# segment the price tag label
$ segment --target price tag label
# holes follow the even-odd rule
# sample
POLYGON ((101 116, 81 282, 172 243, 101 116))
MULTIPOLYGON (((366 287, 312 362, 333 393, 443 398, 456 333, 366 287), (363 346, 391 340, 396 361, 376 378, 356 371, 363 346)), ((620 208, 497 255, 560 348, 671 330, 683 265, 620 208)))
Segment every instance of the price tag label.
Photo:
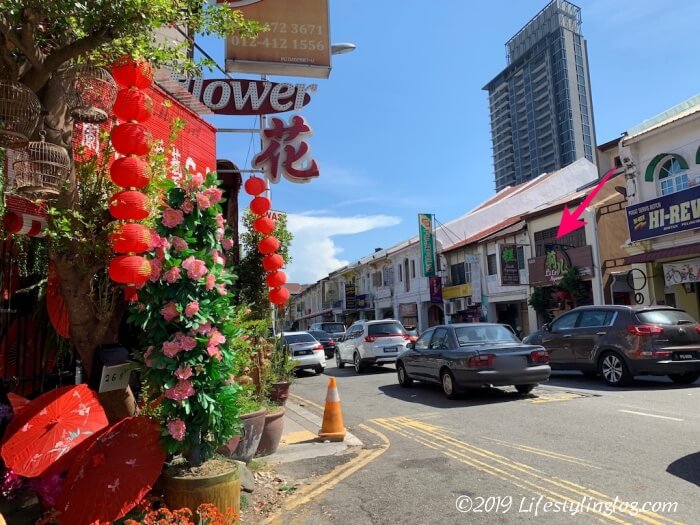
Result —
POLYGON ((137 366, 133 363, 124 363, 124 364, 112 366, 103 366, 98 393, 107 392, 121 389, 125 389, 129 381, 131 373, 137 366))

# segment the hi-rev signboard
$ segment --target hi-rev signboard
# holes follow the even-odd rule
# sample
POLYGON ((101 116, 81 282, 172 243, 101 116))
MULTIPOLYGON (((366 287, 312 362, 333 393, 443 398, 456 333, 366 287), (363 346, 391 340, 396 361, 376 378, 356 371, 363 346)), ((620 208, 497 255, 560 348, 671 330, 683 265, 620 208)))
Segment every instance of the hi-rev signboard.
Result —
POLYGON ((631 242, 675 233, 700 227, 700 185, 688 189, 626 207, 631 242))

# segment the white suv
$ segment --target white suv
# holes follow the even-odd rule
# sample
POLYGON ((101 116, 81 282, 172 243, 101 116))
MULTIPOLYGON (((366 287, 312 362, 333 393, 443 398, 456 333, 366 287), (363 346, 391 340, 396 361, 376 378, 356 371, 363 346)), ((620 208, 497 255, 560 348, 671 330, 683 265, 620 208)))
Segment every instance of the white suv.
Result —
POLYGON ((356 373, 363 373, 367 365, 375 364, 380 365, 387 363, 394 363, 398 354, 406 349, 409 337, 400 321, 389 319, 370 321, 358 321, 349 327, 339 344, 336 353, 336 363, 338 368, 343 368, 346 363, 353 364, 356 373))

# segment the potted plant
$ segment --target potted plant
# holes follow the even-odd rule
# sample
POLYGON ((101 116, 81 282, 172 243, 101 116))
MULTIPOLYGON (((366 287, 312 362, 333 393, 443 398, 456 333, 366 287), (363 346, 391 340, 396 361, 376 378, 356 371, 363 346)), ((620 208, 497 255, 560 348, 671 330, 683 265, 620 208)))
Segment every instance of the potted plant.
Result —
POLYGON ((269 401, 267 403, 267 411, 265 415, 263 431, 257 449, 256 455, 261 456, 272 454, 276 451, 281 441, 284 427, 284 423, 285 407, 279 404, 269 401))
POLYGON ((290 349, 280 341, 274 348, 269 351, 269 357, 266 363, 265 377, 267 396, 272 402, 284 406, 289 395, 290 387, 295 377, 295 364, 290 353, 290 349))
POLYGON ((257 395, 251 381, 240 398, 240 409, 241 429, 239 434, 231 438, 224 446, 219 449, 219 452, 229 457, 229 458, 247 463, 252 460, 259 446, 264 431, 267 408, 261 398, 257 395))
POLYGON ((234 306, 227 292, 235 277, 225 265, 225 250, 234 246, 226 237, 220 204, 222 193, 217 187, 216 174, 189 174, 156 180, 162 190, 163 210, 155 225, 154 248, 150 262, 153 271, 149 282, 138 292, 139 300, 131 305, 130 321, 143 331, 146 349, 142 356, 148 400, 161 399, 155 413, 162 426, 162 441, 166 451, 180 461, 164 472, 165 501, 173 508, 188 507, 194 511, 200 503, 216 502, 221 510, 239 507, 231 486, 239 483, 236 465, 221 458, 213 459, 214 452, 239 432, 242 388, 232 373, 244 334, 245 308, 234 306), (221 499, 222 494, 231 494, 228 502, 221 499))

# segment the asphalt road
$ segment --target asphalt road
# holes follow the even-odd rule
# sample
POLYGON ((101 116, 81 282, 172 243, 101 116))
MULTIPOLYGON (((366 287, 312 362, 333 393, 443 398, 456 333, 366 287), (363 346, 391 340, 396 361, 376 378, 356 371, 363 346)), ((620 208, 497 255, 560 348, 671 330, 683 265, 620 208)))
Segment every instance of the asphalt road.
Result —
POLYGON ((555 373, 550 381, 526 396, 519 396, 513 388, 489 389, 470 394, 458 400, 448 401, 437 386, 419 384, 407 390, 398 386, 393 366, 377 367, 362 375, 355 375, 351 368, 337 369, 330 359, 324 376, 302 375, 291 388, 295 401, 321 414, 329 375, 336 376, 346 427, 364 441, 366 448, 384 452, 283 518, 285 523, 309 524, 363 524, 562 523, 595 523, 664 525, 700 523, 700 382, 681 388, 662 378, 637 380, 630 388, 616 389, 605 386, 601 379, 589 380, 575 373, 555 373))

